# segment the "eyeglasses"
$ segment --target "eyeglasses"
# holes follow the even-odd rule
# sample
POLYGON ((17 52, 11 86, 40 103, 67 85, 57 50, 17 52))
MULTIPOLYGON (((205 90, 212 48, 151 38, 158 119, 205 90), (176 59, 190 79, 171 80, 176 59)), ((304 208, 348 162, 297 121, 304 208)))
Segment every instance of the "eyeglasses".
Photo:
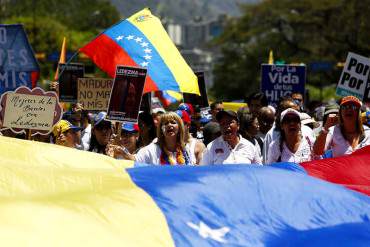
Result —
POLYGON ((340 105, 341 109, 346 110, 350 109, 351 110, 356 110, 356 111, 360 108, 355 105, 349 104, 346 105, 341 105, 341 107, 340 105))

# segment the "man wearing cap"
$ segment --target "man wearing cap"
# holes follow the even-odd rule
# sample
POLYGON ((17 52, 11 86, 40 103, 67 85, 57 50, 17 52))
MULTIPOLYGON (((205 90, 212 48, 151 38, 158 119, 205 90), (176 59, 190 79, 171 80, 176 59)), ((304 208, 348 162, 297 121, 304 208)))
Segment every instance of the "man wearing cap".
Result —
POLYGON ((368 127, 362 125, 361 113, 360 109, 362 105, 361 101, 354 96, 346 96, 340 100, 339 116, 329 116, 314 145, 314 151, 316 155, 321 155, 328 150, 332 150, 333 157, 335 157, 350 154, 356 150, 361 148, 370 144, 370 132, 368 127))
POLYGON ((239 135, 239 120, 236 113, 233 111, 228 110, 226 111, 221 111, 217 113, 216 118, 220 126, 222 135, 207 145, 207 149, 205 150, 201 164, 203 165, 224 164, 262 164, 257 151, 253 144, 248 141, 239 135))
POLYGON ((73 125, 69 122, 66 120, 62 120, 53 126, 53 135, 55 139, 55 144, 73 148, 77 148, 78 140, 78 136, 75 132, 81 131, 81 128, 73 125))

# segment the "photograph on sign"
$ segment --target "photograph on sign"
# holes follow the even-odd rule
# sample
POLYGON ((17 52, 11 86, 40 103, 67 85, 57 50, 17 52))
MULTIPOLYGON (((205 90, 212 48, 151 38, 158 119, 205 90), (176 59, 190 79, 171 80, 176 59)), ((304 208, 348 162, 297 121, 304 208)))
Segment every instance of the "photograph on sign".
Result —
POLYGON ((26 86, 30 88, 36 85, 39 73, 39 67, 33 51, 28 41, 27 35, 24 30, 23 25, 19 24, 13 24, 9 25, 5 24, 0 24, 0 94, 1 94, 7 91, 12 91, 21 86, 26 86))
POLYGON ((366 57, 350 52, 349 51, 346 61, 339 81, 337 86, 336 93, 339 96, 345 96, 352 95, 358 97, 361 101, 364 97, 370 68, 370 59, 366 57))
POLYGON ((21 87, 14 91, 10 91, 2 95, 1 100, 1 108, 0 115, 3 123, 3 127, 9 127, 13 132, 18 133, 24 132, 25 129, 35 130, 33 134, 47 134, 51 132, 53 125, 59 121, 62 114, 62 110, 59 104, 57 96, 54 92, 46 92, 39 88, 35 88, 31 90, 26 87, 21 87))
POLYGON ((83 78, 84 76, 84 65, 79 63, 75 63, 65 64, 61 63, 60 65, 59 63, 59 70, 60 76, 58 81, 59 83, 59 100, 62 102, 76 103, 77 101, 77 88, 78 78, 83 78))
POLYGON ((78 78, 78 87, 77 102, 81 103, 85 110, 98 111, 107 111, 110 95, 112 89, 113 81, 112 79, 94 78, 78 78))
POLYGON ((205 108, 209 107, 208 97, 207 94, 205 80, 204 72, 197 72, 195 73, 198 79, 198 85, 199 87, 200 95, 193 94, 187 93, 183 93, 184 102, 187 103, 191 103, 191 104, 199 106, 199 108, 205 108))
POLYGON ((133 122, 137 122, 138 114, 142 97, 145 81, 147 70, 142 68, 119 66, 117 66, 116 71, 116 75, 113 84, 111 95, 109 102, 107 118, 114 121, 133 122))
POLYGON ((261 69, 261 90, 266 96, 270 105, 276 106, 280 98, 286 96, 290 95, 294 92, 298 92, 304 95, 305 93, 306 71, 306 66, 302 65, 278 65, 262 64, 261 69))

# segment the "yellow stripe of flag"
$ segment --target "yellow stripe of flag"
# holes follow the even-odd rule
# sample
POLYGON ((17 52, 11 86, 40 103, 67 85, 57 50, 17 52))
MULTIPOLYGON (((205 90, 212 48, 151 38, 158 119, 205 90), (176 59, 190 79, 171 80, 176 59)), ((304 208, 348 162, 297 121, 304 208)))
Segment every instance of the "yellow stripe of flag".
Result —
POLYGON ((174 246, 166 221, 164 216, 151 197, 133 183, 123 168, 132 166, 132 162, 126 162, 115 160, 103 155, 80 151, 49 144, 20 140, 0 136, 0 147, 2 151, 0 157, 0 237, 2 246, 159 246, 174 246))
POLYGON ((163 27, 159 19, 153 15, 151 13, 149 9, 143 9, 127 19, 130 22, 140 30, 152 44, 162 58, 164 62, 172 73, 178 84, 181 92, 193 93, 199 95, 199 89, 196 75, 194 73, 182 56, 172 41, 163 27), (138 17, 142 17, 140 16, 145 16, 145 21, 137 21, 138 17))

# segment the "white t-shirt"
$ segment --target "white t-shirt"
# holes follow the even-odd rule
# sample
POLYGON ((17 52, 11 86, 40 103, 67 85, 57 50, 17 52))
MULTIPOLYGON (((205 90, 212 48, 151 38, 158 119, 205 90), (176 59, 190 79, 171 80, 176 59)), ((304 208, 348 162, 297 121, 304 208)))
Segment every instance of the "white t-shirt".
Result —
POLYGON ((91 124, 87 124, 89 125, 84 129, 81 132, 81 143, 82 149, 86 151, 89 150, 91 137, 91 124))
MULTIPOLYGON (((266 135, 264 140, 263 151, 263 162, 266 163, 268 155, 270 145, 273 141, 281 139, 280 138, 280 131, 277 131, 275 125, 269 130, 269 131, 266 135)), ((305 125, 301 125, 301 129, 303 137, 307 136, 312 139, 316 138, 313 132, 312 129, 305 125)))
POLYGON ((367 126, 363 126, 364 128, 364 138, 360 140, 358 145, 353 149, 348 142, 344 137, 341 132, 339 124, 330 128, 326 138, 325 151, 330 150, 332 150, 333 154, 333 157, 336 157, 350 154, 356 150, 368 145, 370 145, 370 130, 367 126))
MULTIPOLYGON (((161 165, 160 162, 160 157, 162 152, 160 146, 156 143, 153 142, 148 145, 140 149, 136 155, 135 153, 135 161, 139 163, 144 163, 154 165, 161 165)), ((174 152, 173 154, 175 158, 176 156, 176 152, 174 152)), ((189 157, 189 153, 185 154, 189 157)), ((187 152, 189 151, 184 151, 187 152)))
POLYGON ((196 163, 195 148, 197 141, 197 139, 193 138, 191 138, 189 143, 186 144, 186 149, 190 157, 190 160, 193 165, 197 164, 196 163))
POLYGON ((240 139, 238 144, 232 149, 229 144, 225 141, 222 136, 220 136, 210 143, 207 146, 203 154, 203 159, 202 157, 201 165, 226 164, 262 164, 261 160, 255 147, 252 143, 245 139, 239 136, 240 139))
POLYGON ((290 151, 285 142, 284 141, 282 148, 282 152, 280 149, 280 139, 278 139, 274 141, 270 144, 269 151, 266 164, 269 164, 277 162, 290 162, 299 163, 312 160, 313 154, 313 150, 312 152, 314 141, 314 139, 307 136, 306 137, 302 136, 301 142, 296 152, 294 153, 290 151), (279 159, 280 156, 280 161, 279 159))

